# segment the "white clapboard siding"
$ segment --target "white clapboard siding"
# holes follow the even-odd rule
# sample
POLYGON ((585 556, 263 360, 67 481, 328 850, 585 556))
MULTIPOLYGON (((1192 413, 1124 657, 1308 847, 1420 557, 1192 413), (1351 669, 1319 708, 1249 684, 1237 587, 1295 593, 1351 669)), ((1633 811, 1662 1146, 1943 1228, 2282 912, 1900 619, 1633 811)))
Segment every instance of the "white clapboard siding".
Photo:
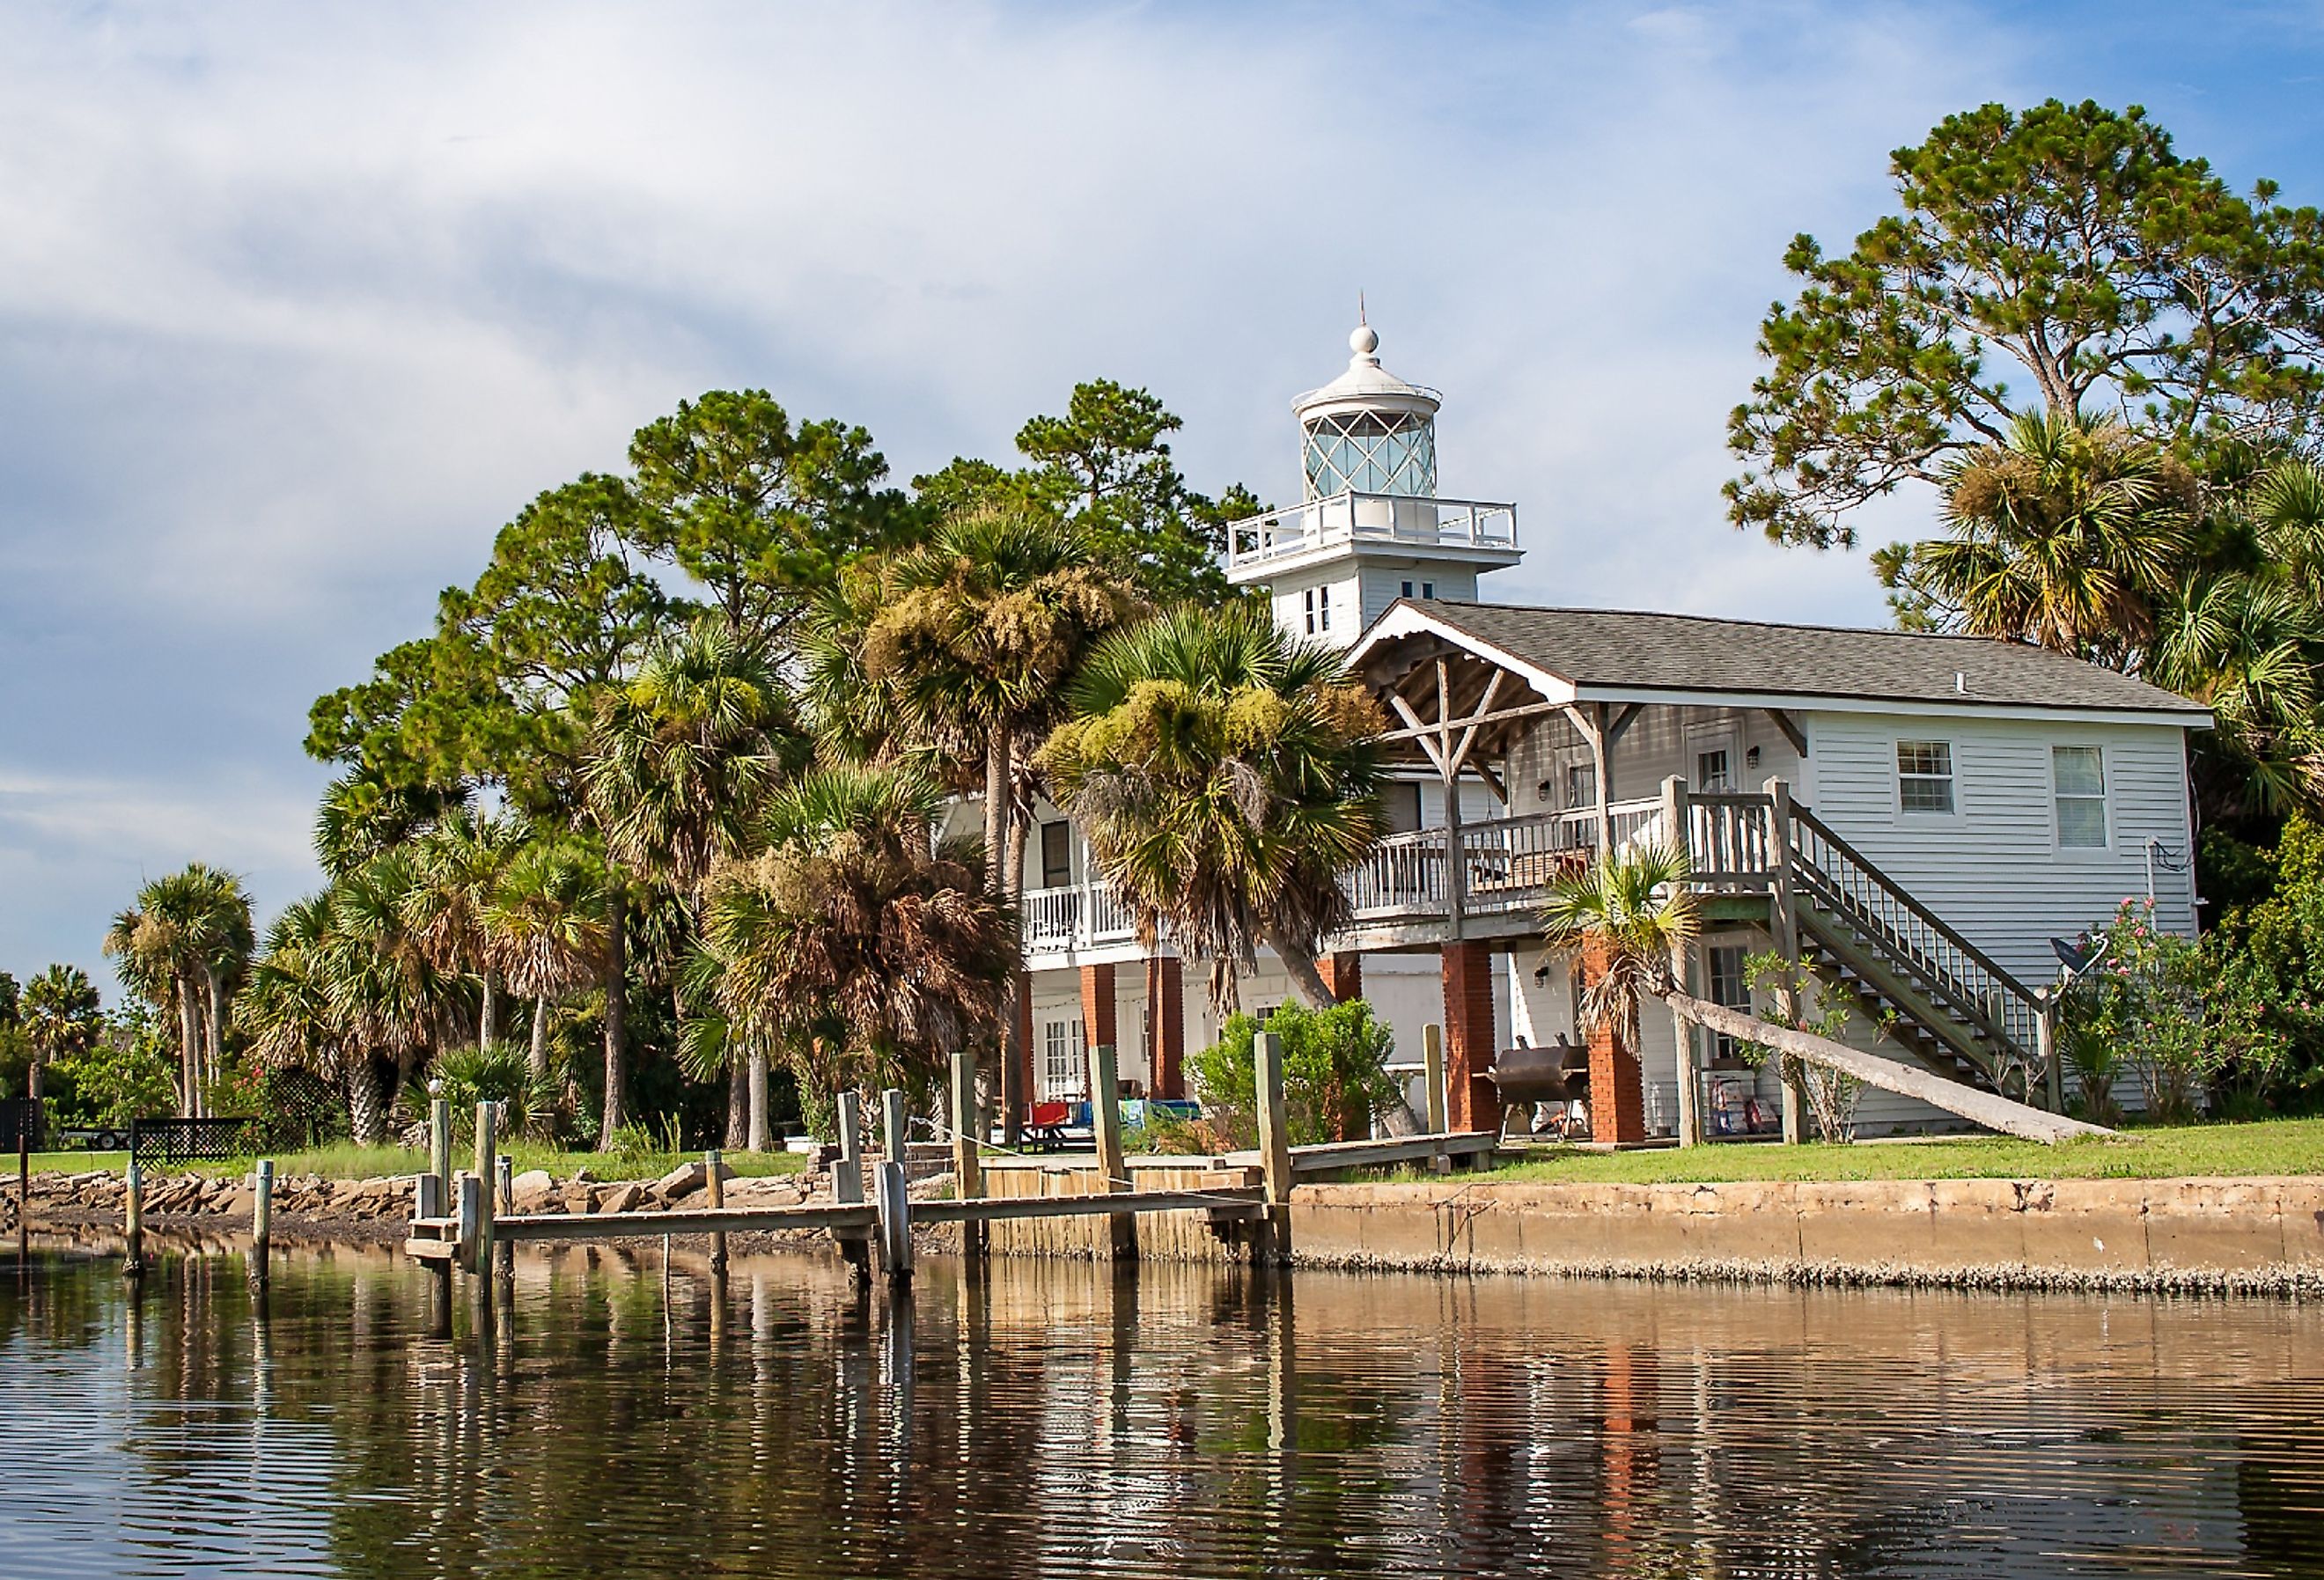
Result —
POLYGON ((2180 872, 2155 865, 2157 919, 2167 929, 2191 934, 2195 922, 2183 732, 2176 727, 2079 723, 2067 715, 2039 720, 1933 719, 1880 715, 1817 714, 1810 720, 1814 812, 1896 883, 2029 985, 2047 984, 2057 972, 2049 940, 2102 923, 2125 898, 2146 894, 2145 841, 2157 838, 2180 872), (2104 752, 2110 844, 2104 850, 2061 850, 2056 842, 2051 748, 2055 744, 2098 744, 2104 752), (1895 749, 1899 740, 1944 740, 1951 744, 1957 811, 1950 818, 1904 813, 1898 806, 1895 749))

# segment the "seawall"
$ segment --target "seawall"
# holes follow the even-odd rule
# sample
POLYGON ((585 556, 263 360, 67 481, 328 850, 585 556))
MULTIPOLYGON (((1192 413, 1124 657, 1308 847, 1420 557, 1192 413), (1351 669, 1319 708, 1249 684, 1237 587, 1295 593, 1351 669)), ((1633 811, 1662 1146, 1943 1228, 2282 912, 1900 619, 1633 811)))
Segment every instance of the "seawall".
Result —
MULTIPOLYGON (((1600 1185, 1469 1181, 1457 1175, 1420 1182, 1300 1184, 1289 1209, 1296 1265, 1455 1273, 1573 1275, 1686 1280, 2272 1293, 2324 1296, 2324 1178, 2312 1177, 2080 1180, 1980 1179, 1854 1182, 1600 1185)), ((1106 1243, 1101 1218, 993 1226, 995 1254, 1096 1255, 1106 1243)), ((1139 1215, 1139 1255, 1146 1260, 1225 1260, 1237 1253, 1209 1233, 1201 1213, 1139 1215)), ((1036 1179, 1012 1169, 993 1180, 996 1194, 1079 1193, 1094 1181, 1052 1161, 1036 1179)), ((1139 1188, 1192 1188, 1237 1182, 1216 1169, 1172 1169, 1154 1164, 1135 1169, 1139 1188)))

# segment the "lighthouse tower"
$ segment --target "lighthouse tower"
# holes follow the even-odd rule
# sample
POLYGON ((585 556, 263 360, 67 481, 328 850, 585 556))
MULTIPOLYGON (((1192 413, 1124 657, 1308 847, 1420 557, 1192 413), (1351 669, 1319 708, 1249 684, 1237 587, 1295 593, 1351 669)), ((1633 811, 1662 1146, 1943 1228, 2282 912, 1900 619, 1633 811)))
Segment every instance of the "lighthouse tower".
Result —
POLYGON ((1519 560, 1514 505, 1438 496, 1435 420, 1443 397, 1388 373, 1378 356, 1379 336, 1367 322, 1350 335, 1351 360, 1342 375, 1292 402, 1302 433, 1303 497, 1299 504, 1237 522, 1229 530, 1227 577, 1233 585, 1265 587, 1277 624, 1291 633, 1345 646, 1398 596, 1475 602, 1480 574, 1519 560))

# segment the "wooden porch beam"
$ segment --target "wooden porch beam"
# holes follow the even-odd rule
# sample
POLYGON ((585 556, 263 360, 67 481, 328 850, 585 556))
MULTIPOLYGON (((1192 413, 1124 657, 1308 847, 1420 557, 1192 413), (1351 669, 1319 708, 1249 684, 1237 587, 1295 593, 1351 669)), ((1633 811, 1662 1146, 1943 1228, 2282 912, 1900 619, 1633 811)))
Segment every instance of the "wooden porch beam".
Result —
MULTIPOLYGON (((1500 724, 1561 712, 1570 705, 1547 702, 1534 702, 1490 711, 1483 711, 1452 721, 1455 727, 1500 724)), ((1375 738, 1378 744, 1393 744, 1416 739, 1424 734, 1435 734, 1434 726, 1416 722, 1406 728, 1384 734, 1375 738)), ((1402 699, 1390 693, 1392 706, 1402 699)))
POLYGON ((1390 691, 1388 698, 1391 707, 1406 722, 1407 728, 1388 738, 1416 741, 1442 778, 1451 776, 1435 738, 1440 732, 1422 721, 1410 703, 1399 694, 1390 691))
POLYGON ((1788 710, 1770 707, 1763 710, 1775 725, 1799 756, 1803 759, 1808 755, 1808 743, 1803 727, 1799 722, 1788 710))
MULTIPOLYGON (((1457 746, 1450 751, 1447 758, 1455 774, 1465 761, 1476 740, 1480 725, 1471 721, 1465 725, 1457 746)), ((1476 709, 1480 714, 1489 711, 1499 693, 1506 673, 1497 669, 1491 674, 1476 709)))
POLYGON ((1609 751, 1616 745, 1630 725, 1642 712, 1646 705, 1638 701, 1626 704, 1608 725, 1605 732, 1605 746, 1609 751))

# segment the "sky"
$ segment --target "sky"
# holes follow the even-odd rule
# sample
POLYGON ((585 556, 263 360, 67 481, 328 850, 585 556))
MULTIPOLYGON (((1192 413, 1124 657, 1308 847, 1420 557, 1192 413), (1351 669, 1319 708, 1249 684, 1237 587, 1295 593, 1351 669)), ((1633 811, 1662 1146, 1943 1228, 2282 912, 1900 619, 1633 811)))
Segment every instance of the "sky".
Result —
MULTIPOLYGON (((1886 157, 1958 108, 2057 97, 2137 104, 2238 186, 2273 177, 2293 202, 2324 203, 2324 9, 2316 5, 116 5, 14 3, 0 10, 0 970, 76 962, 106 983, 100 935, 143 880, 198 858, 244 874, 263 919, 317 882, 308 831, 326 770, 301 752, 309 705, 429 625, 438 591, 475 578, 496 530, 540 489, 622 463, 629 432, 706 388, 764 387, 796 415, 867 426, 902 481, 962 453, 1008 460, 1015 429, 1091 376, 1148 386, 1186 420, 1176 450, 1196 487, 1297 495, 1292 395, 1338 373, 1361 291, 1391 371, 1442 390, 1441 492, 1517 503, 1526 560, 1488 584, 1496 598, 1878 624, 1883 603, 1861 556, 1775 549, 1723 521, 1724 418, 1757 370, 1753 340, 1795 232, 1843 243, 1891 205, 1886 157)), ((1900 497, 1866 526, 1873 542, 1914 531, 1930 502, 1900 497)))

